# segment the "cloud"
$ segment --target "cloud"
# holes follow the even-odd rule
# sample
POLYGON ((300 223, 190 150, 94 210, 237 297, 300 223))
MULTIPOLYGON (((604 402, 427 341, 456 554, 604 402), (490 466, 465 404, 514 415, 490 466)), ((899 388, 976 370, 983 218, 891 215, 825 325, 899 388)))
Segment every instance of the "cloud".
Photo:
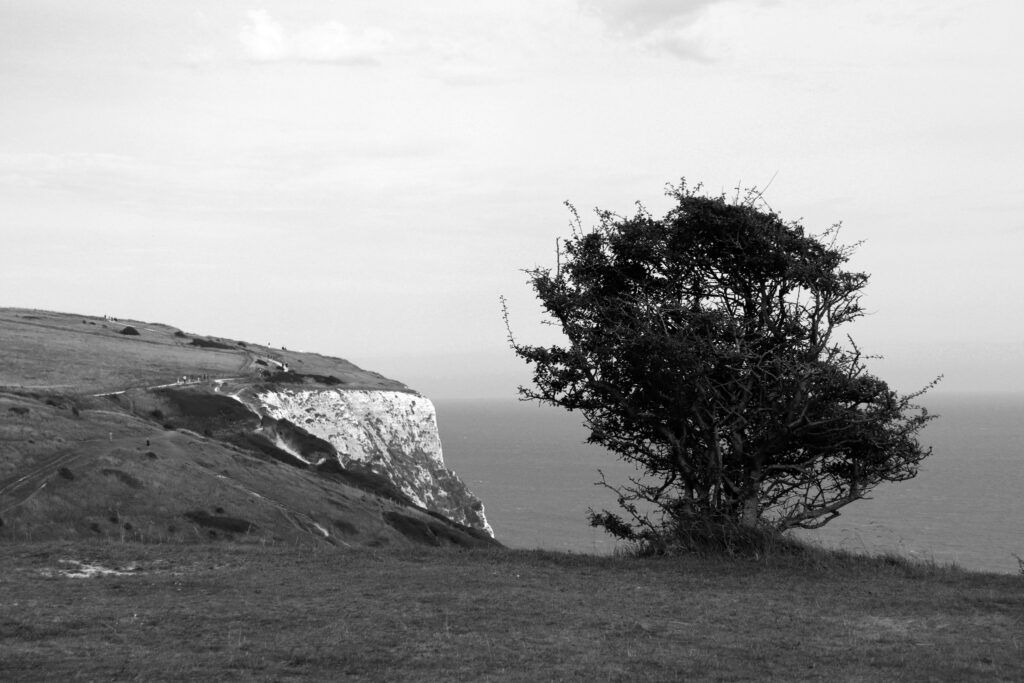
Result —
POLYGON ((629 35, 644 35, 668 26, 689 22, 707 8, 724 0, 580 0, 580 7, 596 15, 614 32, 629 35))
POLYGON ((654 48, 665 52, 681 59, 706 63, 715 62, 721 53, 710 45, 710 39, 700 31, 686 30, 676 30, 652 35, 648 41, 649 45, 654 48))
POLYGON ((276 62, 289 61, 357 65, 377 64, 381 57, 393 51, 397 42, 390 32, 374 28, 355 30, 335 20, 310 26, 290 32, 264 9, 248 12, 248 22, 239 30, 238 38, 247 57, 255 62, 276 62))
POLYGON ((612 35, 632 41, 644 48, 663 52, 685 60, 708 62, 714 61, 727 51, 730 37, 729 16, 761 7, 776 4, 778 0, 578 0, 580 9, 599 18, 612 35))
POLYGON ((283 27, 271 17, 266 10, 256 10, 248 13, 249 23, 243 26, 239 34, 239 38, 248 56, 255 61, 277 61, 283 59, 288 53, 283 27))

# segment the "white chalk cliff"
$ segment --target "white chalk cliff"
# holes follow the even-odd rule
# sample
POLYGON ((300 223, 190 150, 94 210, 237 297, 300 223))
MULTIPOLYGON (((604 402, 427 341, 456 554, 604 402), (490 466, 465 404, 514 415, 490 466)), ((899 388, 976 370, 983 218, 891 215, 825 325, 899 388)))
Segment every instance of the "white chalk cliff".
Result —
POLYGON ((328 442, 336 449, 340 463, 344 467, 359 463, 386 477, 417 505, 464 525, 482 530, 493 536, 493 532, 485 517, 482 503, 470 492, 456 474, 445 467, 434 405, 430 400, 417 394, 397 391, 328 389, 306 390, 278 386, 272 390, 259 392, 256 396, 264 413, 277 420, 286 420, 315 436, 328 442))

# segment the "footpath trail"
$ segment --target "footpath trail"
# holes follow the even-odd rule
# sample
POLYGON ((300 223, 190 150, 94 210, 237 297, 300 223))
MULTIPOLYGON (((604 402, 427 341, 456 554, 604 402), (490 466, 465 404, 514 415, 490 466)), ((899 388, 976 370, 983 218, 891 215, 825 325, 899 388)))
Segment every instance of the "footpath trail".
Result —
MULTIPOLYGON (((240 376, 226 377, 207 377, 203 379, 191 379, 183 380, 179 378, 172 382, 160 384, 128 387, 117 390, 93 394, 90 396, 97 397, 119 395, 131 390, 150 390, 203 384, 210 383, 214 385, 214 390, 219 391, 220 385, 225 382, 245 380, 250 376, 261 356, 249 350, 242 350, 243 359, 236 371, 240 376)), ((263 360, 281 366, 280 362, 268 357, 263 360)), ((193 377, 187 374, 182 377, 193 377)))
POLYGON ((25 503, 46 486, 49 479, 62 468, 84 457, 85 453, 75 450, 67 449, 50 455, 41 462, 28 471, 0 481, 0 516, 12 509, 25 503))
MULTIPOLYGON (((166 441, 168 436, 159 432, 142 437, 141 433, 128 436, 124 432, 127 423, 144 428, 149 425, 146 421, 126 411, 82 408, 80 412, 81 416, 102 416, 115 422, 94 426, 99 435, 64 441, 58 437, 59 446, 52 452, 37 455, 31 467, 0 480, 0 516, 9 511, 26 503, 46 487, 53 478, 60 475, 61 469, 95 456, 100 451, 97 444, 105 444, 107 448, 137 448, 144 438, 147 445, 166 441)), ((98 397, 125 393, 125 390, 92 395, 98 397)), ((175 384, 157 386, 177 386, 175 384)))
MULTIPOLYGON (((144 439, 147 448, 188 451, 189 446, 181 440, 208 442, 204 435, 186 429, 150 432, 147 428, 152 426, 145 420, 129 412, 99 408, 80 409, 83 417, 92 416, 112 421, 107 425, 95 425, 100 434, 63 442, 54 452, 37 455, 31 467, 0 480, 0 516, 25 504, 42 491, 67 468, 77 463, 88 462, 111 450, 138 450, 144 439), (125 434, 126 428, 138 433, 125 434)), ((330 532, 306 513, 282 501, 269 490, 257 491, 218 469, 209 469, 208 474, 217 479, 220 483, 275 509, 295 529, 311 536, 345 546, 350 545, 333 536, 330 532)), ((207 378, 128 388, 91 395, 95 397, 115 396, 133 390, 147 390, 204 385, 212 385, 214 391, 219 392, 224 382, 244 380, 247 376, 207 378)), ((239 371, 246 370, 255 357, 252 353, 239 371)))
POLYGON ((147 391, 156 389, 199 385, 204 384, 211 383, 215 385, 215 391, 219 391, 219 385, 225 382, 232 381, 239 381, 247 378, 243 376, 239 377, 234 377, 212 378, 180 381, 155 385, 131 387, 114 391, 92 394, 91 397, 103 397, 123 394, 131 390, 142 390, 147 391))
MULTIPOLYGON (((107 425, 107 434, 66 442, 55 452, 43 455, 27 470, 21 471, 0 481, 0 516, 12 509, 24 504, 45 488, 53 477, 60 476, 61 469, 95 456, 99 451, 98 445, 103 444, 112 449, 120 448, 129 449, 138 447, 143 439, 148 443, 156 444, 167 439, 167 435, 157 433, 147 436, 118 434, 115 438, 113 429, 116 425, 107 425)), ((143 424, 142 420, 123 412, 95 409, 97 410, 82 410, 83 414, 92 414, 109 416, 143 424)))

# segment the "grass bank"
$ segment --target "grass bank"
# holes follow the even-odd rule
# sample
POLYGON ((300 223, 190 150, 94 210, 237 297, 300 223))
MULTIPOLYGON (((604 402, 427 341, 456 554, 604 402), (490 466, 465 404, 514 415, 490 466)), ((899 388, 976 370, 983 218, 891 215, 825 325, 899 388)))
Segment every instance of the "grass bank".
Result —
POLYGON ((466 680, 1024 680, 1024 577, 969 573, 958 569, 826 553, 745 560, 709 557, 644 558, 602 557, 533 551, 415 549, 398 551, 250 545, 146 545, 110 541, 85 543, 26 543, 5 545, 0 553, 0 680, 466 680), (88 564, 120 573, 74 579, 88 564))

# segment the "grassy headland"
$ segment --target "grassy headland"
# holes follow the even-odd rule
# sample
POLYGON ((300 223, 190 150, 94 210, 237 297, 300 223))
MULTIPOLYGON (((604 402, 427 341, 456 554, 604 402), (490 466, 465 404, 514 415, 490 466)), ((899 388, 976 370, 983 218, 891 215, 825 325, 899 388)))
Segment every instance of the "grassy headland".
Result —
POLYGON ((236 397, 276 386, 410 391, 406 386, 337 358, 185 333, 165 325, 40 311, 0 309, 0 468, 0 543, 20 540, 102 538, 148 542, 224 541, 243 536, 248 542, 383 546, 416 543, 471 545, 494 542, 479 530, 468 529, 416 506, 385 475, 357 462, 342 467, 332 445, 305 432, 300 426, 256 414, 236 397), (128 327, 139 334, 123 334, 128 327))

